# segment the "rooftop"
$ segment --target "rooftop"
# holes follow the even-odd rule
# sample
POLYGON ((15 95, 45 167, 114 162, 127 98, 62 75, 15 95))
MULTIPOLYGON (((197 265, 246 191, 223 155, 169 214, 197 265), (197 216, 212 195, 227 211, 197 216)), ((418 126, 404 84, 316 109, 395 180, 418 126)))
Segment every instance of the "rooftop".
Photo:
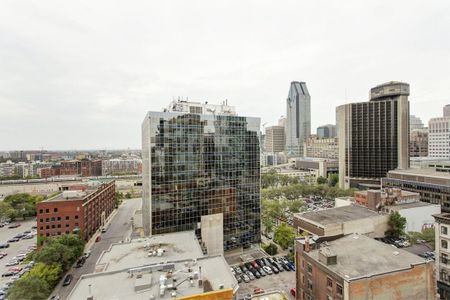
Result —
POLYGON ((104 252, 98 260, 95 268, 95 272, 115 271, 118 270, 152 264, 164 263, 203 257, 204 255, 193 231, 185 231, 173 233, 158 235, 147 238, 138 239, 125 243, 120 243, 112 244, 109 249, 104 252), (159 256, 157 254, 158 249, 162 249, 163 253, 159 256))
POLYGON ((331 224, 340 223, 361 219, 373 217, 380 214, 362 206, 354 205, 349 205, 345 206, 311 212, 301 213, 295 214, 296 217, 304 219, 323 225, 323 226, 331 224))
POLYGON ((103 184, 108 184, 112 181, 105 182, 97 181, 87 181, 89 182, 84 182, 71 185, 68 186, 70 190, 65 190, 58 194, 48 199, 44 200, 45 202, 52 201, 77 200, 81 200, 98 190, 99 187, 103 184))
POLYGON ((350 281, 382 274, 394 272, 409 269, 413 266, 427 263, 425 260, 418 256, 401 249, 395 248, 391 245, 380 242, 363 235, 352 234, 333 241, 329 242, 327 247, 333 254, 337 255, 337 263, 333 265, 325 265, 319 261, 319 249, 313 250, 306 254, 317 262, 316 263, 321 264, 326 268, 342 277, 346 281, 350 281))
POLYGON ((438 204, 434 204, 418 201, 419 202, 404 203, 400 204, 396 204, 388 206, 389 209, 391 210, 398 211, 398 210, 414 208, 430 206, 441 206, 438 204))
POLYGON ((207 292, 216 293, 221 291, 229 293, 231 298, 238 288, 238 284, 222 255, 213 257, 206 257, 195 260, 190 259, 169 264, 154 264, 139 268, 125 268, 121 270, 83 275, 77 283, 67 299, 86 299, 92 295, 94 300, 145 299, 172 299, 176 297, 193 296, 207 292), (199 279, 202 278, 202 285, 199 287, 199 279))
POLYGON ((423 176, 432 178, 445 179, 450 180, 450 173, 446 172, 441 172, 437 171, 433 168, 423 168, 419 169, 411 169, 397 170, 393 170, 389 171, 387 177, 392 178, 388 175, 393 174, 403 175, 418 176, 423 176))

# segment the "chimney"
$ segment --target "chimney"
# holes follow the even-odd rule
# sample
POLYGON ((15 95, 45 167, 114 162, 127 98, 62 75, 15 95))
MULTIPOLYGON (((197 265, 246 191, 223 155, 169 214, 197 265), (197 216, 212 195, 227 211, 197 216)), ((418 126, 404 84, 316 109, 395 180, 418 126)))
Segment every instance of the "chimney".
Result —
POLYGON ((308 253, 309 251, 310 253, 311 249, 309 241, 309 236, 306 236, 305 238, 305 242, 304 251, 308 253))

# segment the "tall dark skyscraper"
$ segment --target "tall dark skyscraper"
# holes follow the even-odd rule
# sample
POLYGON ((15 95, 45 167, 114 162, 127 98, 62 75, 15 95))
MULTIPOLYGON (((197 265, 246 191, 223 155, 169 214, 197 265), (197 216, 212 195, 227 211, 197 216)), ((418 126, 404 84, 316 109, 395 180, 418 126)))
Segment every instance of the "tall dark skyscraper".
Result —
POLYGON ((409 168, 409 84, 400 82, 389 82, 372 88, 370 94, 370 102, 351 103, 337 107, 338 134, 339 144, 339 183, 342 188, 354 187, 361 183, 379 183, 380 178, 385 177, 388 171, 399 168, 404 169, 409 168))
POLYGON ((143 163, 143 217, 145 234, 149 235, 197 229, 202 216, 223 213, 223 235, 224 251, 260 242, 260 146, 259 142, 260 118, 237 116, 232 107, 225 105, 212 105, 180 101, 173 103, 172 111, 160 112, 149 112, 142 123, 143 163))
POLYGON ((311 133, 311 107, 310 103, 311 99, 305 82, 299 82, 295 81, 291 83, 288 97, 286 102, 287 106, 285 132, 286 146, 285 150, 288 157, 300 157, 304 156, 303 145, 305 139, 309 137, 311 133))

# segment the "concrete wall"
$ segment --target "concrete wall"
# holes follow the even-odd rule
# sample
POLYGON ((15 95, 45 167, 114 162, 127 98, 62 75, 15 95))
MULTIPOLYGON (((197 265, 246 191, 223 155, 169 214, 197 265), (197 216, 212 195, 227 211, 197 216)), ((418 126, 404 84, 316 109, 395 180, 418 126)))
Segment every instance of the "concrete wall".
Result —
POLYGON ((409 270, 392 273, 381 276, 377 276, 358 280, 349 283, 349 299, 356 300, 364 300, 368 299, 379 300, 391 299, 402 300, 430 300, 435 299, 435 284, 433 272, 433 267, 432 263, 422 264, 423 265, 414 266, 409 270))
POLYGON ((202 240, 205 244, 209 255, 214 255, 223 254, 223 216, 222 212, 217 214, 201 216, 201 232, 202 240))
POLYGON ((432 215, 441 213, 441 209, 440 205, 429 205, 427 206, 417 207, 406 209, 399 210, 399 214, 403 217, 405 217, 407 221, 406 228, 406 232, 410 231, 414 231, 418 232, 422 231, 424 224, 434 224, 434 219, 432 215))

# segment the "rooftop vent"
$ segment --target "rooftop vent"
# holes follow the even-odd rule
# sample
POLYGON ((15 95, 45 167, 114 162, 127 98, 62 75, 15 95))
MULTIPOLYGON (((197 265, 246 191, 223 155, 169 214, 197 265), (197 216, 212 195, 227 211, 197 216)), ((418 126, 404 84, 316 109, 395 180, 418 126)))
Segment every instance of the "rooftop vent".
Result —
POLYGON ((324 247, 319 250, 319 261, 324 264, 327 265, 333 265, 337 264, 337 255, 328 247, 324 247))

